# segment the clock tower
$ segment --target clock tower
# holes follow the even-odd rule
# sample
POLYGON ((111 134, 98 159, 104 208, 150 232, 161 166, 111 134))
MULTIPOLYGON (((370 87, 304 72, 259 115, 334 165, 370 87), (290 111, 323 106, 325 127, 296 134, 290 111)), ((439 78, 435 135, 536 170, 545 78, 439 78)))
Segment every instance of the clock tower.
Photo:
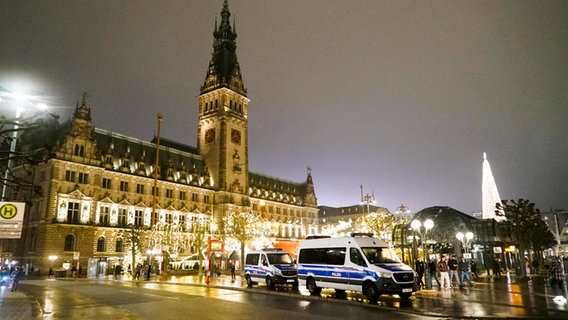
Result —
POLYGON ((199 109, 198 138, 197 145, 199 154, 204 158, 212 179, 212 187, 220 192, 216 204, 229 203, 240 205, 248 205, 247 191, 248 187, 248 126, 247 117, 249 100, 246 96, 247 92, 243 82, 241 72, 236 53, 236 35, 234 21, 232 28, 230 22, 230 15, 227 0, 225 0, 221 12, 221 20, 219 25, 215 20, 213 51, 203 86, 198 97, 199 109))

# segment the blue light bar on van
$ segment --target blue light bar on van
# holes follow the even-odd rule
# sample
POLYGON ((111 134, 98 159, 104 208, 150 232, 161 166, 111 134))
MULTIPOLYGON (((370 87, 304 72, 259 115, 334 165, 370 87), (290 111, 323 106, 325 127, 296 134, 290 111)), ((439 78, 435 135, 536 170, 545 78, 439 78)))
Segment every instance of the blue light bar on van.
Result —
POLYGON ((372 237, 375 235, 372 233, 366 233, 356 232, 352 232, 348 234, 350 235, 348 236, 353 237, 372 237))

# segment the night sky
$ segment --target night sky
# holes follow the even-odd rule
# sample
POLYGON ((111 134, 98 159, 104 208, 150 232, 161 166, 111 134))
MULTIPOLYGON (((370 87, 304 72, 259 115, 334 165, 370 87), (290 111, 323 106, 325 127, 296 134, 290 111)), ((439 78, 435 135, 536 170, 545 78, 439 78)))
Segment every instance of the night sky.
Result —
MULTIPOLYGON (((502 199, 528 198, 542 210, 568 208, 568 1, 491 1, 229 0, 229 8, 236 23, 238 57, 249 99, 249 170, 297 182, 305 181, 307 169, 311 165, 319 205, 349 206, 360 202, 360 184, 366 193, 374 193, 378 204, 394 212, 402 202, 415 212, 430 206, 449 206, 466 213, 481 211, 482 152, 487 153, 502 199)), ((223 0, 125 0, 52 0, 48 1, 0 0, 0 85, 12 90, 39 91, 64 121, 69 118, 83 91, 88 93, 94 124, 98 127, 149 141, 157 130, 156 113, 163 113, 161 137, 196 146, 198 109, 196 97, 204 80, 212 50, 214 23, 222 8, 223 0)), ((13 112, 0 104, 0 113, 9 116, 13 112)))

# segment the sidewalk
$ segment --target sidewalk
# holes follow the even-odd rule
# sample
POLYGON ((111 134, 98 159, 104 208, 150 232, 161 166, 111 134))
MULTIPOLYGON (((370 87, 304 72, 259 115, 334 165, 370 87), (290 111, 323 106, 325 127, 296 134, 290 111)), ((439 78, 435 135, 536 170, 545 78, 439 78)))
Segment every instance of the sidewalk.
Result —
POLYGON ((3 319, 14 320, 21 319, 23 320, 34 319, 32 312, 32 303, 25 293, 17 291, 18 292, 12 292, 7 286, 2 286, 0 289, 0 314, 3 319))

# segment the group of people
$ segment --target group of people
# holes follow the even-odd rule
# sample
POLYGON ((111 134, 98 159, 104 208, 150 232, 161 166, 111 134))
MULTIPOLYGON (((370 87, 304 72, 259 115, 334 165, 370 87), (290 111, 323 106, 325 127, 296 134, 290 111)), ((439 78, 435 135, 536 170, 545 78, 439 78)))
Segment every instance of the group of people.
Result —
MULTIPOLYGON (((442 256, 438 262, 433 258, 427 263, 427 271, 431 279, 435 280, 439 289, 446 288, 452 288, 452 281, 455 279, 461 289, 466 281, 470 287, 474 287, 471 277, 470 272, 477 278, 478 277, 477 270, 477 265, 474 259, 469 262, 462 256, 460 260, 457 260, 455 255, 451 255, 450 259, 446 260, 446 256, 442 256), (438 273, 440 276, 438 279, 438 273)), ((422 280, 426 266, 420 257, 416 262, 416 271, 418 275, 418 279, 417 284, 420 288, 424 288, 424 283, 422 280)))
POLYGON ((150 265, 146 264, 144 265, 138 264, 135 269, 134 279, 138 281, 140 280, 140 276, 143 275, 143 277, 147 280, 151 279, 150 278, 151 273, 152 269, 150 265))

